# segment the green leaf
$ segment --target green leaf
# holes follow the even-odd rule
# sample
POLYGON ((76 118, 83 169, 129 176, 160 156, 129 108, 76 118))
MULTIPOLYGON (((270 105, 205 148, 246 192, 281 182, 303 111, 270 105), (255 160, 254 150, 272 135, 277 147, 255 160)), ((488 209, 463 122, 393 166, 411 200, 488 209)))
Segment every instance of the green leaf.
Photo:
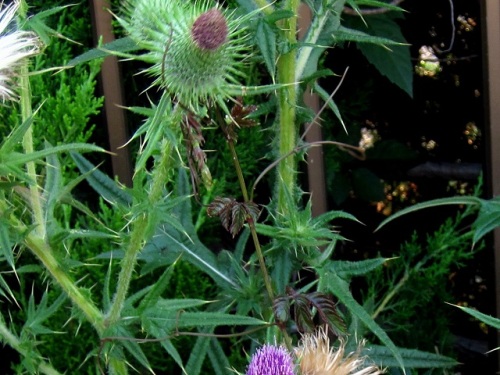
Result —
MULTIPOLYGON (((45 184, 44 183, 43 197, 45 217, 46 222, 50 223, 53 219, 55 206, 61 196, 62 180, 61 170, 62 170, 59 158, 57 154, 52 154, 47 156, 46 160, 47 162, 45 184)), ((53 147, 47 142, 45 142, 45 149, 53 147)))
POLYGON ((182 358, 169 337, 170 332, 162 325, 152 321, 145 319, 142 322, 142 326, 145 332, 150 335, 159 340, 161 345, 174 360, 182 370, 184 374, 188 375, 184 368, 182 358))
POLYGON ((81 143, 75 143, 71 144, 65 144, 48 148, 30 153, 23 153, 13 152, 3 157, 4 164, 14 166, 25 163, 40 160, 52 154, 63 152, 79 151, 88 152, 102 152, 106 151, 103 148, 93 145, 81 143))
POLYGON ((384 187, 381 179, 368 169, 366 168, 357 168, 352 171, 352 183, 355 194, 360 198, 366 201, 371 202, 381 201, 385 198, 384 191, 384 187))
POLYGON ((9 265, 12 269, 15 269, 15 263, 9 231, 10 224, 4 217, 0 217, 0 257, 3 256, 6 260, 9 265))
POLYGON ((274 266, 271 273, 273 283, 277 293, 280 294, 284 293, 287 285, 289 285, 290 279, 292 275, 293 268, 293 264, 290 256, 290 252, 282 252, 273 260, 274 266))
MULTIPOLYGON (((201 371, 202 366, 207 354, 207 352, 210 346, 210 338, 205 336, 198 337, 194 346, 193 347, 186 366, 186 373, 190 375, 199 375, 201 371)), ((208 327, 202 330, 203 333, 210 333, 214 331, 211 327, 208 327)))
POLYGON ((349 289, 349 284, 338 276, 338 275, 331 271, 329 267, 324 267, 318 270, 320 277, 319 289, 321 290, 325 289, 337 297, 353 315, 354 315, 371 331, 378 337, 383 344, 387 347, 399 366, 404 369, 405 365, 398 349, 384 330, 378 325, 368 313, 355 299, 349 289))
POLYGON ((338 107, 334 101, 330 96, 318 83, 314 83, 313 88, 316 93, 327 103, 329 107, 335 115, 343 127, 345 132, 347 133, 347 129, 341 115, 340 111, 338 107))
POLYGON ((112 334, 109 336, 122 338, 114 341, 115 344, 124 348, 143 366, 150 372, 154 374, 148 360, 141 347, 132 334, 125 327, 121 326, 117 326, 112 329, 112 334))
POLYGON ((14 127, 11 133, 6 137, 4 137, 3 141, 0 147, 0 154, 6 155, 15 149, 15 148, 22 140, 26 132, 33 123, 33 116, 29 116, 23 123, 18 126, 14 127))
POLYGON ((96 167, 80 154, 75 152, 70 152, 71 156, 79 169, 83 174, 87 174, 87 180, 91 187, 103 197, 104 199, 113 204, 117 204, 123 207, 129 207, 132 202, 132 197, 126 192, 118 186, 117 182, 113 180, 103 173, 96 169, 96 167))
POLYGON ((256 34, 256 43, 260 50, 266 66, 271 77, 274 77, 275 73, 276 59, 277 59, 276 52, 276 35, 274 29, 270 26, 268 22, 261 18, 257 23, 256 34))
POLYGON ((477 319, 486 324, 498 330, 500 330, 500 319, 498 318, 493 317, 480 312, 474 309, 462 306, 455 305, 451 305, 458 308, 477 319))
POLYGON ((281 20, 290 18, 295 17, 295 13, 292 11, 288 9, 276 9, 275 11, 270 14, 265 16, 265 20, 269 23, 271 24, 275 24, 276 22, 281 20))
POLYGON ((324 52, 332 43, 332 35, 337 31, 340 26, 340 19, 345 2, 343 0, 328 3, 327 5, 325 1, 316 1, 317 6, 311 4, 315 15, 309 28, 302 42, 302 47, 300 47, 297 60, 295 76, 297 81, 301 81, 305 77, 310 76, 316 72, 318 68, 318 62, 324 52))
POLYGON ((208 303, 208 301, 197 299, 191 299, 186 298, 182 299, 160 299, 156 301, 154 309, 158 309, 166 311, 165 312, 169 311, 173 311, 177 312, 178 310, 182 310, 190 308, 198 307, 208 303))
POLYGON ((266 322, 252 317, 228 314, 227 313, 211 312, 198 311, 194 312, 186 312, 175 310, 161 310, 156 306, 153 308, 146 309, 144 313, 145 318, 156 322, 163 325, 167 328, 175 329, 189 327, 227 326, 232 326, 265 325, 266 322))
MULTIPOLYGON (((185 260, 192 264, 208 275, 221 286, 225 288, 236 288, 237 284, 228 276, 228 270, 223 271, 219 266, 216 255, 202 243, 198 237, 195 231, 191 215, 185 215, 189 212, 192 212, 190 200, 186 199, 172 210, 172 216, 179 218, 183 231, 170 225, 161 224, 158 228, 156 233, 146 244, 140 256, 141 259, 156 267, 171 263, 172 256, 176 258, 180 256, 185 260)), ((177 196, 182 197, 188 196, 191 194, 189 181, 185 170, 181 168, 178 173, 177 196)))
MULTIPOLYGON (((412 349, 398 348, 398 350, 404 363, 407 368, 431 368, 435 369, 440 368, 450 368, 458 365, 459 364, 455 359, 441 355, 412 349)), ((382 368, 389 367, 396 367, 400 366, 399 361, 396 361, 392 352, 387 347, 375 345, 365 346, 361 354, 368 357, 372 361, 382 368)))
POLYGON ((347 1, 349 5, 349 6, 353 7, 366 6, 372 8, 383 8, 394 11, 404 11, 404 9, 400 7, 383 1, 371 0, 349 0, 347 1))
MULTIPOLYGON (((390 51, 375 44, 361 43, 357 43, 357 48, 361 51, 368 61, 376 67, 382 75, 386 76, 390 81, 398 86, 411 97, 413 96, 413 67, 409 47, 406 42, 397 23, 387 17, 373 16, 369 18, 368 26, 370 34, 383 38, 391 39, 403 45, 392 45, 390 51)), ((360 24, 359 28, 363 27, 360 24)))
POLYGON ((235 373, 231 369, 231 365, 220 343, 220 341, 212 337, 209 342, 210 342, 208 350, 208 354, 212 367, 214 370, 213 374, 222 375, 234 375, 235 373))
POLYGON ((341 278, 345 279, 356 276, 360 276, 364 275, 381 266, 393 258, 373 258, 375 259, 370 259, 353 262, 351 261, 339 261, 331 262, 327 267, 329 271, 335 273, 341 278))
POLYGON ((137 311, 139 315, 147 308, 154 305, 160 298, 163 292, 168 288, 170 279, 173 273, 175 267, 176 261, 171 266, 167 267, 160 278, 154 283, 149 291, 145 296, 137 308, 137 311))
POLYGON ((426 202, 418 203, 397 212, 386 219, 374 230, 376 231, 380 230, 384 226, 398 218, 407 214, 418 211, 423 209, 441 206, 446 205, 476 205, 478 206, 482 204, 482 199, 474 196, 458 196, 456 197, 452 197, 442 198, 431 200, 426 202))
POLYGON ((41 11, 37 12, 32 16, 28 18, 26 23, 26 27, 34 31, 40 38, 43 42, 44 45, 48 45, 50 43, 50 39, 49 35, 54 35, 61 38, 68 40, 70 40, 56 30, 46 25, 46 19, 51 16, 60 12, 66 8, 76 4, 68 4, 70 5, 52 7, 46 10, 41 11))
POLYGON ((111 55, 115 52, 116 53, 122 53, 134 51, 139 49, 138 45, 129 37, 124 37, 105 44, 100 47, 90 50, 84 53, 69 61, 67 65, 70 66, 74 66, 111 55))
POLYGON ((340 26, 338 30, 333 34, 333 38, 335 42, 346 42, 367 43, 376 45, 380 46, 384 46, 391 45, 391 46, 398 45, 403 45, 404 43, 395 41, 391 39, 366 33, 359 30, 349 28, 340 26))
POLYGON ((474 232, 473 241, 474 245, 476 243, 488 233, 496 228, 500 226, 500 201, 498 197, 490 200, 481 200, 482 204, 476 220, 473 225, 474 232))
POLYGON ((65 294, 62 294, 49 306, 49 293, 45 291, 37 305, 35 302, 35 298, 32 293, 28 301, 27 316, 23 326, 23 330, 35 335, 40 334, 44 334, 55 333, 55 331, 44 326, 43 323, 59 310, 67 298, 65 294))

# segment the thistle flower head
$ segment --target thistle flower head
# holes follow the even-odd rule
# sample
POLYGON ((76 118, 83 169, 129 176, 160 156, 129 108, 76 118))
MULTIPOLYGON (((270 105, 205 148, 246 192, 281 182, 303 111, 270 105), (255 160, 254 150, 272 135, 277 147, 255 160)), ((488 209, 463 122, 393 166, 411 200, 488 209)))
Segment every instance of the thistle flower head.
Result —
POLYGON ((285 347, 267 344, 257 350, 252 357, 249 365, 247 369, 246 375, 294 375, 294 363, 291 355, 285 347))
POLYGON ((338 348, 330 347, 327 329, 320 329, 314 334, 307 334, 303 336, 301 341, 295 351, 298 361, 301 375, 378 375, 384 372, 377 367, 366 363, 366 357, 359 356, 364 343, 359 344, 357 351, 345 354, 345 342, 341 341, 338 348))
POLYGON ((39 42, 37 37, 32 33, 18 30, 12 21, 18 9, 20 4, 18 0, 14 0, 9 5, 4 6, 3 2, 0 2, 0 98, 2 101, 15 99, 14 89, 11 84, 17 69, 22 60, 39 52, 39 42))
POLYGON ((237 85, 242 75, 243 60, 247 52, 247 35, 242 27, 243 19, 235 17, 231 13, 208 0, 191 1, 181 0, 126 0, 124 15, 118 19, 130 36, 145 53, 137 57, 151 64, 145 71, 156 78, 153 84, 164 88, 177 100, 189 107, 196 107, 199 103, 220 102, 231 96, 231 88, 237 85))

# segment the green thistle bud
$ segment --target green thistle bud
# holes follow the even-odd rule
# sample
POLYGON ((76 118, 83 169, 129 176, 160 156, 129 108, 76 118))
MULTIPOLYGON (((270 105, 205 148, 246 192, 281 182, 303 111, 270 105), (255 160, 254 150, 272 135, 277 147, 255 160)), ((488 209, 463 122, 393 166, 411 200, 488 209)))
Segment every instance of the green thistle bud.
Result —
POLYGON ((186 0, 128 0, 125 6, 125 15, 119 20, 130 36, 146 52, 138 57, 152 65, 145 72, 157 78, 153 83, 166 89, 173 97, 184 105, 196 110, 199 103, 216 102, 220 104, 231 95, 235 88, 241 88, 238 81, 242 76, 243 61, 248 49, 247 42, 248 37, 242 25, 246 19, 237 17, 216 5, 212 7, 208 0, 203 0, 192 3, 186 0))

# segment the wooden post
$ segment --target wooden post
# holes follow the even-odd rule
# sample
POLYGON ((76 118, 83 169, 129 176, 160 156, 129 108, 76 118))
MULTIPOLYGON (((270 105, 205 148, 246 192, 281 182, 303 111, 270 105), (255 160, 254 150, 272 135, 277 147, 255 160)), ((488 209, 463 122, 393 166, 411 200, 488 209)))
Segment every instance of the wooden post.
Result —
MULTIPOLYGON (((487 178, 491 196, 500 196, 500 2, 497 0, 487 0, 483 2, 483 28, 486 54, 484 54, 486 78, 485 84, 486 102, 487 139, 488 143, 487 178)), ((500 318, 500 227, 494 231, 493 237, 493 241, 495 276, 496 316, 500 318)), ((496 346, 500 346, 500 335, 498 330, 495 330, 497 337, 496 346)), ((500 368, 500 357, 495 352, 491 354, 497 356, 497 368, 500 368)))
MULTIPOLYGON (((312 201, 312 212, 313 216, 317 216, 327 211, 327 197, 325 179, 323 152, 322 146, 316 146, 309 149, 307 154, 308 172, 308 183, 312 201)), ((298 22, 299 32, 298 30, 299 39, 302 39, 311 21, 311 11, 305 4, 301 4, 299 11, 299 18, 298 22)), ((312 124, 305 138, 306 142, 311 143, 322 140, 322 133, 318 118, 317 123, 312 124)), ((316 113, 320 110, 320 101, 317 95, 307 91, 304 95, 304 103, 316 113)))
MULTIPOLYGON (((112 165, 113 175, 118 177, 119 181, 125 185, 131 186, 132 182, 132 171, 128 147, 122 147, 128 140, 128 134, 126 122, 125 112, 123 108, 123 91, 118 63, 118 59, 114 56, 109 56, 104 59, 101 69, 101 80, 104 99, 104 103, 108 132, 110 151, 116 154, 111 157, 112 165)), ((104 0, 90 0, 93 23, 97 42, 101 37, 103 43, 108 43, 115 39, 112 27, 112 17, 109 11, 110 5, 108 1, 104 0)))

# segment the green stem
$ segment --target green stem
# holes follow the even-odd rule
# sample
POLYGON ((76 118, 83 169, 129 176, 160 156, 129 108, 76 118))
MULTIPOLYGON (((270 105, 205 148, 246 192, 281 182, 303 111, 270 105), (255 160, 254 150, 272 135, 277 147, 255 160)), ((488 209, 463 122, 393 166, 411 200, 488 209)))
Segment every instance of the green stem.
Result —
MULTIPOLYGON (((74 304, 80 308, 86 317, 96 329, 99 334, 103 332, 104 328, 102 316, 101 312, 97 308, 81 291, 74 282, 61 267, 54 255, 53 250, 46 241, 46 230, 42 203, 40 197, 40 189, 37 183, 36 167, 34 162, 26 163, 27 172, 32 181, 29 185, 29 196, 32 213, 32 219, 35 226, 33 230, 30 230, 16 218, 12 217, 10 218, 14 225, 22 233, 28 233, 25 237, 24 241, 26 245, 37 257, 74 304)), ((33 115, 32 111, 31 94, 28 61, 26 60, 20 67, 20 102, 22 121, 25 122, 33 115)), ((34 152, 33 139, 33 131, 31 125, 24 135, 22 144, 26 154, 34 152)), ((27 5, 25 1, 21 1, 18 14, 21 19, 26 19, 27 5)), ((1 207, 1 211, 5 211, 5 207, 1 207)))
POLYGON ((271 14, 274 10, 274 8, 271 4, 266 1, 268 0, 254 0, 255 2, 255 3, 262 12, 267 15, 271 14))
MULTIPOLYGON (((248 222, 259 264, 268 296, 271 302, 273 302, 275 297, 270 276, 269 275, 260 243, 253 218, 249 218, 248 222)), ((237 154, 234 142, 225 129, 225 125, 222 125, 227 138, 229 147, 231 154, 238 178, 243 197, 245 202, 250 202, 246 185, 237 154)), ((287 332, 285 330, 281 331, 286 345, 289 350, 292 350, 292 341, 287 332)))
POLYGON ((100 336, 104 330, 103 317, 99 309, 86 297, 62 268, 57 260, 54 256, 51 248, 44 240, 34 233, 32 232, 27 235, 25 239, 26 246, 33 252, 42 263, 47 271, 51 274, 58 284, 68 296, 74 305, 78 306, 88 320, 95 328, 100 336))
MULTIPOLYGON (((249 227, 252 235, 252 239, 254 244, 259 262, 260 268, 263 276, 264 282, 270 301, 274 301, 274 294, 270 277, 266 266, 265 261, 258 237, 253 220, 250 217, 249 223, 249 227)), ((227 139, 228 145, 230 151, 237 175, 240 187, 243 197, 245 203, 250 202, 248 192, 239 160, 237 154, 235 146, 234 141, 229 135, 229 132, 225 131, 227 139)), ((225 125, 223 125, 223 129, 225 129, 225 125)))
POLYGON ((372 318, 375 320, 378 316, 385 308, 390 301, 399 291, 405 284, 407 281, 410 275, 408 271, 406 271, 402 278, 399 281, 396 286, 394 286, 381 303, 376 310, 372 315, 372 318))
MULTIPOLYGON (((150 212, 145 212, 135 219, 130 237, 130 241, 128 245, 121 263, 121 269, 119 274, 115 296, 107 318, 108 323, 112 325, 118 321, 126 298, 136 263, 138 255, 147 239, 150 225, 150 212)), ((165 138, 160 159, 153 173, 153 179, 148 199, 150 208, 153 209, 162 196, 164 185, 168 178, 168 175, 171 165, 172 144, 165 138)))
MULTIPOLYGON (((278 209, 278 213, 287 216, 291 207, 288 207, 286 198, 287 194, 294 196, 296 189, 296 183, 297 163, 295 155, 291 152, 295 148, 297 140, 296 109, 297 96, 295 80, 296 48, 293 48, 297 41, 296 37, 297 17, 291 17, 284 20, 281 25, 282 32, 289 47, 289 51, 279 57, 277 65, 277 72, 278 83, 285 86, 278 91, 279 101, 279 125, 277 129, 278 149, 278 157, 285 155, 290 155, 282 160, 278 167, 277 199, 278 209)), ((288 0, 285 9, 290 10, 297 14, 300 1, 296 0, 288 0)))
MULTIPOLYGON (((26 163, 27 173, 31 181, 29 185, 29 196, 32 213, 33 223, 35 226, 34 231, 45 239, 46 233, 43 210, 40 197, 40 190, 37 181, 37 177, 35 163, 32 161, 26 163)), ((20 102, 22 122, 27 121, 32 115, 31 91, 29 79, 29 70, 28 61, 26 58, 20 67, 20 76, 19 80, 20 90, 20 102)), ((33 131, 31 125, 24 135, 22 143, 25 154, 33 153, 34 149, 33 142, 33 131)), ((21 1, 18 13, 21 19, 26 18, 27 5, 25 1, 21 1)))
MULTIPOLYGON (((29 353, 23 346, 22 342, 12 333, 4 323, 3 319, 0 316, 0 336, 3 342, 7 344, 12 348, 22 355, 23 357, 28 358, 30 357, 33 358, 33 353, 29 353)), ((42 358, 37 356, 36 360, 37 364, 36 372, 48 375, 60 375, 62 374, 55 369, 49 364, 45 362, 42 358)))

